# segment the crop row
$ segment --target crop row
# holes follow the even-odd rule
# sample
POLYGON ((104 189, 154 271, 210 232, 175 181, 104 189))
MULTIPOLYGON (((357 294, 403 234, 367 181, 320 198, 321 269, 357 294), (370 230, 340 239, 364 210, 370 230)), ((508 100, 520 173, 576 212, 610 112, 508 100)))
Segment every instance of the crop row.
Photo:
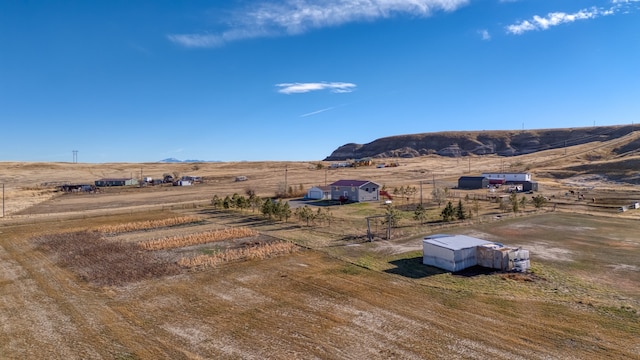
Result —
POLYGON ((102 233, 110 234, 121 233, 144 230, 187 224, 200 222, 202 220, 197 217, 191 216, 184 216, 180 217, 176 217, 164 219, 133 222, 125 223, 114 225, 105 225, 95 228, 95 231, 102 233))
POLYGON ((208 243, 234 239, 250 237, 258 235, 258 231, 243 227, 238 228, 228 228, 221 230, 185 235, 181 235, 164 238, 145 241, 138 244, 143 248, 149 250, 156 250, 169 249, 208 243))
POLYGON ((241 260, 264 259, 273 256, 293 253, 299 248, 292 243, 282 242, 275 243, 267 243, 245 248, 233 249, 209 255, 201 255, 190 258, 182 258, 176 263, 181 266, 190 268, 199 267, 213 267, 220 264, 233 261, 241 260))

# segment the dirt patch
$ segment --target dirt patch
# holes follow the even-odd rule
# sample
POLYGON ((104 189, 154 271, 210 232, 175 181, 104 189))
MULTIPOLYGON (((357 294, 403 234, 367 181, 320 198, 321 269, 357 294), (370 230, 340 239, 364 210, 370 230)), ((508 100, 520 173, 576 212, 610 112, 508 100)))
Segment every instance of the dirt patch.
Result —
POLYGON ((70 269, 82 279, 96 285, 103 286, 121 285, 125 283, 134 282, 163 276, 174 275, 180 272, 179 268, 174 264, 161 261, 150 252, 142 250, 135 244, 107 240, 98 233, 94 232, 78 232, 46 235, 33 239, 34 243, 40 248, 52 254, 57 263, 70 269))

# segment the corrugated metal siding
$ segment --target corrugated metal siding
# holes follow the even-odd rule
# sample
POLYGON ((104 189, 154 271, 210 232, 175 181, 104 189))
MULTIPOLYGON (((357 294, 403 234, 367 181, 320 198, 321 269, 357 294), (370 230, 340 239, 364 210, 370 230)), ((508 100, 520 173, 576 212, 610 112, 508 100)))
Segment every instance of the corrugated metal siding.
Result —
POLYGON ((423 264, 438 267, 445 270, 454 272, 463 270, 467 268, 478 264, 476 247, 485 244, 489 244, 492 242, 462 235, 436 235, 432 237, 428 237, 423 240, 423 264))

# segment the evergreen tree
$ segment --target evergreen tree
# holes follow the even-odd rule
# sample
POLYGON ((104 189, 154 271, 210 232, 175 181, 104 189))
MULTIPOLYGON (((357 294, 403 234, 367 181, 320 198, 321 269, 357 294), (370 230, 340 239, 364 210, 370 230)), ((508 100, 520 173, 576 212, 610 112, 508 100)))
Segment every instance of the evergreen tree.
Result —
POLYGON ((233 202, 230 196, 227 195, 224 199, 222 204, 224 209, 229 209, 233 206, 233 202))
POLYGON ((418 204, 414 212, 414 220, 416 220, 423 224, 427 218, 427 214, 426 210, 423 206, 422 204, 418 204))
POLYGON ((274 214, 274 204, 272 200, 267 198, 264 201, 261 208, 262 214, 270 219, 272 219, 272 218, 274 214))
POLYGON ((443 221, 447 222, 452 221, 455 215, 455 211, 453 206, 451 202, 449 201, 443 210, 442 209, 441 216, 443 217, 443 221))
POLYGON ((286 223, 288 220, 291 216, 292 215, 292 211, 288 202, 285 202, 282 208, 282 215, 284 218, 286 223))
POLYGON ((456 208, 456 217, 460 220, 464 220, 466 217, 465 209, 463 207, 462 200, 459 200, 458 204, 456 208))

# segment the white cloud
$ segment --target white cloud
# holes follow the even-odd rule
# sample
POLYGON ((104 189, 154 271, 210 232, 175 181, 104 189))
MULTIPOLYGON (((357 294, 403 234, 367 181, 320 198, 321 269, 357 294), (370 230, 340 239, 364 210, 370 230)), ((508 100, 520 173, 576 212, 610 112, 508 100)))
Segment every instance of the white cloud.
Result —
POLYGON ((278 92, 283 94, 304 93, 312 91, 327 90, 336 93, 346 93, 351 92, 355 89, 356 85, 352 83, 338 82, 320 82, 318 83, 286 83, 276 84, 275 86, 279 88, 278 92))
POLYGON ((520 21, 519 23, 506 26, 506 32, 512 34, 519 35, 529 31, 538 30, 546 30, 552 27, 567 23, 572 23, 579 20, 583 20, 594 19, 599 17, 613 15, 623 10, 633 3, 639 3, 640 0, 611 0, 612 6, 608 8, 594 7, 580 10, 574 13, 556 12, 552 12, 543 17, 535 14, 532 19, 520 21))
POLYGON ((608 9, 606 10, 593 7, 588 9, 583 9, 575 13, 553 12, 544 17, 536 15, 530 20, 524 20, 519 23, 506 26, 507 33, 509 33, 518 35, 528 31, 537 30, 546 30, 551 27, 566 23, 571 23, 580 20, 593 19, 597 17, 613 14, 608 9))
POLYGON ((470 0, 315 0, 288 0, 281 3, 271 3, 253 4, 251 8, 238 9, 228 20, 228 29, 219 33, 197 34, 174 34, 168 35, 168 40, 187 47, 216 47, 221 46, 228 42, 258 37, 292 35, 304 33, 313 29, 340 25, 358 21, 370 21, 402 14, 423 17, 427 17, 438 11, 450 12, 468 4, 470 0))
POLYGON ((481 36, 482 40, 490 40, 491 38, 491 36, 487 29, 481 29, 483 30, 479 30, 478 33, 481 36))

